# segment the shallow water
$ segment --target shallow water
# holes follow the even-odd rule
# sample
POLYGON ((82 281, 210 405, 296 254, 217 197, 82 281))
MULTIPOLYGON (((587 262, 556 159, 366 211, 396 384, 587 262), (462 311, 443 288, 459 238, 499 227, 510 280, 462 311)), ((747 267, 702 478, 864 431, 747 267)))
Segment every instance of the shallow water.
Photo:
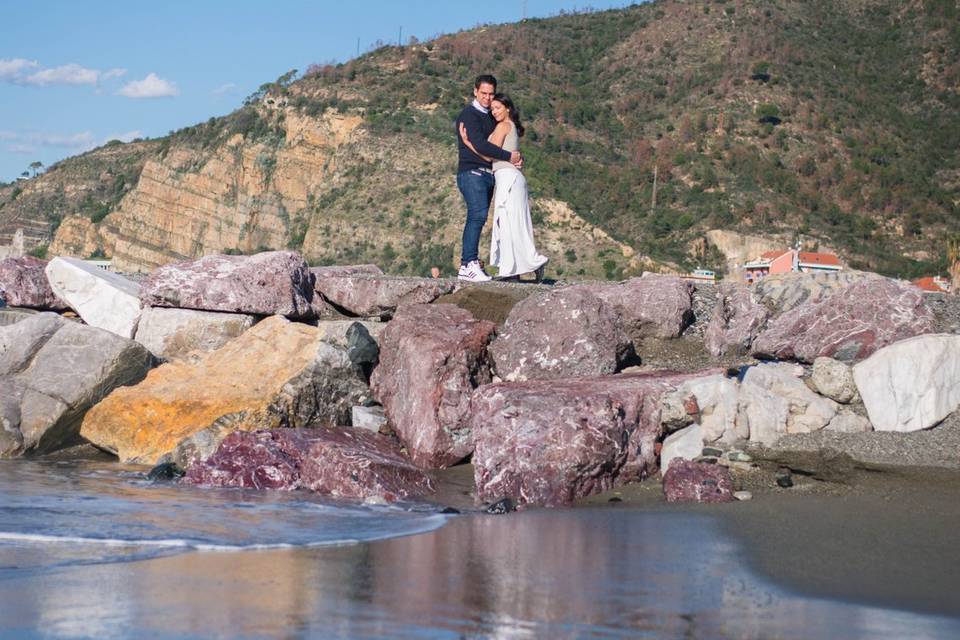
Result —
POLYGON ((301 493, 222 491, 151 485, 114 465, 41 463, 13 461, 0 464, 0 634, 22 637, 263 637, 580 638, 584 637, 681 638, 950 638, 960 636, 960 620, 797 595, 750 572, 737 545, 710 515, 630 509, 539 510, 499 517, 480 515, 442 516, 426 505, 389 508, 329 503, 301 493))

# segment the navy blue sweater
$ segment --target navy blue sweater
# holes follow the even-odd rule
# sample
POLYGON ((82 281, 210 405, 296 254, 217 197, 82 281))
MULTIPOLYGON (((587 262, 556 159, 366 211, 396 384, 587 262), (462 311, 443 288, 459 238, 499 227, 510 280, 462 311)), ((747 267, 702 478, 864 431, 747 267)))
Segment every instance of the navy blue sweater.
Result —
POLYGON ((472 103, 465 106, 457 118, 455 124, 456 137, 458 146, 458 173, 473 169, 484 168, 491 169, 491 163, 479 157, 465 145, 459 134, 459 127, 461 122, 465 124, 467 135, 472 145, 481 153, 486 156, 505 161, 510 161, 511 153, 489 142, 488 138, 496 126, 495 120, 489 113, 485 114, 474 107, 472 103))

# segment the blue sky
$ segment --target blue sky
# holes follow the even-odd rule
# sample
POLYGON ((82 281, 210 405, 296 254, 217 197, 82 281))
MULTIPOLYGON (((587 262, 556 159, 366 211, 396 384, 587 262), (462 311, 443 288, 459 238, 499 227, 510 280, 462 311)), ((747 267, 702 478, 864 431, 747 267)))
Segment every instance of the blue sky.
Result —
POLYGON ((515 22, 524 17, 546 17, 588 6, 599 9, 628 6, 630 0, 594 0, 588 3, 565 0, 488 0, 480 2, 417 0, 291 0, 257 1, 167 0, 163 2, 109 2, 105 0, 0 0, 0 181, 14 180, 35 160, 47 165, 116 138, 152 137, 232 111, 259 86, 294 68, 303 71, 312 63, 341 62, 356 56, 358 42, 362 54, 379 40, 396 43, 401 31, 404 43, 412 35, 422 40, 487 23, 515 22))

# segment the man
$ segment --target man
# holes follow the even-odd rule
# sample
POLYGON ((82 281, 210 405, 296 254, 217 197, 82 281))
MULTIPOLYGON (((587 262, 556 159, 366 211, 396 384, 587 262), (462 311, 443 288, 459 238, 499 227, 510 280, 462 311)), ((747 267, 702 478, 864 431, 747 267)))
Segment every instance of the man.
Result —
POLYGON ((491 75, 481 75, 476 78, 474 88, 474 100, 462 110, 455 123, 459 159, 458 163, 457 184, 466 204, 467 215, 462 238, 461 266, 459 270, 458 279, 472 282, 482 282, 491 280, 479 262, 479 240, 489 209, 495 183, 490 161, 478 156, 465 145, 459 133, 461 123, 465 127, 467 136, 478 152, 490 158, 511 162, 519 167, 522 162, 520 152, 510 152, 490 143, 487 139, 497 125, 489 111, 492 98, 496 92, 497 80, 491 75))

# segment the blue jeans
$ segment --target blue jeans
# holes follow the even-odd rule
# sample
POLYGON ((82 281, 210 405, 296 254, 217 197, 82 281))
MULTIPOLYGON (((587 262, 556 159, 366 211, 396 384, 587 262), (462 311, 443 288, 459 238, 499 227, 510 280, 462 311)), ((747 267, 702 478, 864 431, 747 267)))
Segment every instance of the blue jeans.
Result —
POLYGON ((457 185, 463 197, 467 207, 467 215, 462 238, 462 245, 461 264, 465 265, 472 261, 478 260, 479 242, 483 227, 486 221, 495 185, 493 173, 476 170, 468 170, 457 174, 457 185))

